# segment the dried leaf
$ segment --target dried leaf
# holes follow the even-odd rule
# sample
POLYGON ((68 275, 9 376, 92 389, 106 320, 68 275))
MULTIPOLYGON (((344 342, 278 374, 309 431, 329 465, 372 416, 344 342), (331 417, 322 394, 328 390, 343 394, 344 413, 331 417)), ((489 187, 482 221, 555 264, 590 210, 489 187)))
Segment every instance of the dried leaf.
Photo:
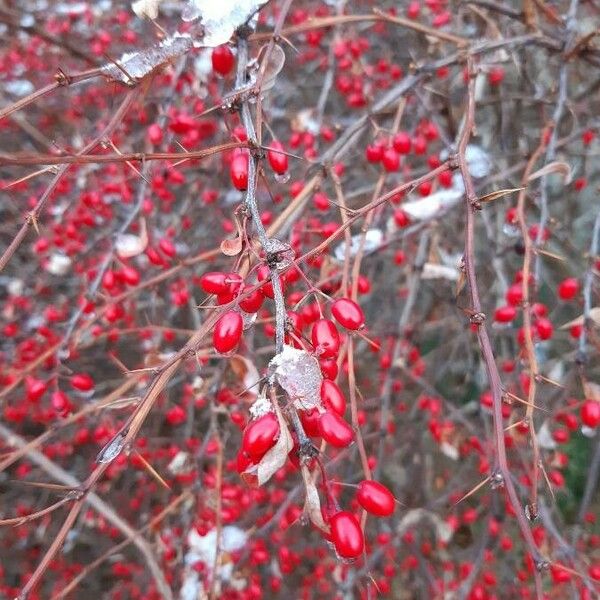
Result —
POLYGON ((301 470, 305 488, 305 498, 304 511, 314 525, 323 531, 328 534, 330 530, 329 526, 325 523, 321 510, 320 498, 315 484, 306 465, 301 465, 301 470))
POLYGON ((143 18, 147 18, 153 20, 158 17, 158 12, 159 4, 164 0, 136 0, 131 6, 133 11, 138 17, 143 18))
POLYGON ((495 200, 510 194, 511 194, 522 190, 526 188, 521 187, 519 188, 509 188, 495 191, 487 194, 479 198, 478 197, 479 202, 484 203, 491 202, 495 200))
POLYGON ((591 400, 600 401, 600 385, 586 380, 583 384, 584 391, 586 398, 591 400))
MULTIPOLYGON (((278 75, 284 67, 285 61, 285 52, 277 43, 273 47, 265 73, 262 81, 261 90, 263 92, 267 91, 273 88, 278 75)), ((264 45, 260 51, 260 57, 268 46, 264 45)))
POLYGON ((241 237, 237 237, 232 239, 226 239, 222 241, 220 246, 221 252, 225 255, 230 257, 237 256, 242 250, 243 243, 241 237))
POLYGON ((116 254, 121 258, 130 258, 138 256, 144 252, 148 244, 148 237, 145 219, 141 219, 140 236, 124 233, 118 235, 115 245, 116 254))
POLYGON ((261 380, 260 376, 256 367, 250 360, 240 355, 234 355, 229 362, 230 367, 234 373, 243 383, 244 388, 248 391, 246 392, 253 397, 248 399, 252 400, 257 397, 258 392, 255 388, 256 384, 261 380))
POLYGON ((426 263, 423 268, 422 274, 421 275, 422 279, 438 279, 440 278, 452 281, 458 281, 460 276, 459 270, 455 267, 449 267, 444 265, 431 263, 426 263))
MULTIPOLYGON (((581 326, 585 323, 585 318, 583 314, 578 317, 566 323, 560 327, 561 330, 565 330, 577 325, 581 326)), ((595 307, 590 309, 589 313, 589 317, 592 322, 600 327, 600 307, 595 307)))
POLYGON ((542 249, 537 247, 536 252, 538 254, 540 254, 559 261, 565 262, 566 260, 565 258, 561 256, 542 249))
POLYGON ((555 161, 546 165, 537 171, 531 174, 528 178, 528 182, 531 182, 539 178, 550 174, 557 173, 561 174, 563 176, 565 184, 569 184, 572 179, 572 174, 571 167, 567 163, 559 161, 555 161))

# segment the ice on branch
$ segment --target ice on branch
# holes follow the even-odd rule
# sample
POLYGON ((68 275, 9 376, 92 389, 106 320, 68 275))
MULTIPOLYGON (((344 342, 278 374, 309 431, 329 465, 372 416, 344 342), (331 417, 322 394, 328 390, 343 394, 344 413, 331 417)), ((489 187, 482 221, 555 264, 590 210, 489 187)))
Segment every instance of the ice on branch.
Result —
POLYGON ((179 34, 165 39, 159 43, 142 51, 125 54, 114 63, 108 63, 102 67, 103 73, 113 80, 132 85, 141 80, 156 70, 163 67, 174 60, 190 51, 194 45, 192 38, 188 35, 179 34))
POLYGON ((247 23, 251 18, 254 22, 259 9, 266 3, 266 0, 188 0, 182 15, 184 21, 194 21, 199 19, 205 31, 203 42, 203 46, 214 47, 228 42, 237 28, 247 23))
POLYGON ((320 390, 322 382, 322 376, 318 361, 315 357, 308 352, 285 345, 283 350, 272 359, 269 366, 277 382, 294 402, 297 409, 308 409, 321 406, 320 390))

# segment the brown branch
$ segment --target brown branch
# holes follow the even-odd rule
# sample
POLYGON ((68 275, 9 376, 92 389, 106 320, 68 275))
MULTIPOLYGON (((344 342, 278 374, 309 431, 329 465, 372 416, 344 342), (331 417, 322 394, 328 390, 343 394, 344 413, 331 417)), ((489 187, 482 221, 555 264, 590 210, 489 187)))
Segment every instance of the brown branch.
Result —
POLYGON ((505 444, 502 411, 502 386, 491 343, 484 323, 485 319, 480 299, 475 266, 474 232, 477 207, 477 197, 466 159, 466 151, 475 123, 475 97, 473 59, 469 56, 467 63, 469 77, 467 107, 463 128, 459 140, 457 155, 458 164, 465 187, 465 211, 466 227, 464 261, 473 317, 470 322, 477 326, 477 335, 484 362, 493 399, 493 416, 495 451, 495 465, 492 474, 492 482, 497 486, 503 486, 506 490, 509 501, 515 513, 521 533, 536 567, 534 575, 538 600, 542 598, 541 578, 539 569, 548 564, 541 556, 534 539, 513 482, 508 464, 505 444))

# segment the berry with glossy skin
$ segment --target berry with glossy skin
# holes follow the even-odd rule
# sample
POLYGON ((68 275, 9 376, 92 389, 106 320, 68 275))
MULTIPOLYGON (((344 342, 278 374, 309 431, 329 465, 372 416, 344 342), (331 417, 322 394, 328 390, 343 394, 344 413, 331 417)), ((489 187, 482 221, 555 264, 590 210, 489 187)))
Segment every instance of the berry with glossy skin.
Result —
POLYGON ((359 504, 368 512, 376 516, 384 517, 392 514, 395 509, 395 500, 393 495, 387 487, 377 481, 369 480, 362 480, 358 486, 356 497, 359 504))
POLYGON ((235 59, 232 51, 227 44, 215 47, 212 52, 211 59, 213 70, 221 76, 225 76, 232 71, 235 63, 235 59))
POLYGON ((245 153, 236 153, 232 159, 230 165, 230 175, 231 181, 235 188, 241 191, 246 191, 248 183, 249 156, 245 153))
POLYGON ((267 153, 268 162, 275 173, 282 175, 286 173, 288 169, 288 156, 282 152, 284 149, 282 144, 279 141, 275 140, 270 143, 270 148, 267 153))
POLYGON ((575 278, 565 278, 558 286, 557 291, 558 295, 562 300, 567 301, 573 299, 577 294, 579 290, 579 281, 575 278))
POLYGON ((314 323, 311 334, 311 338, 315 351, 319 356, 319 358, 332 358, 337 356, 340 346, 340 339, 338 331, 333 321, 326 319, 319 319, 314 323))
POLYGON ((337 448, 344 448, 351 444, 354 438, 354 434, 352 429, 346 421, 334 412, 326 411, 319 417, 319 432, 322 438, 328 443, 337 448))
MULTIPOLYGON (((248 313, 256 313, 260 309, 262 305, 264 300, 264 296, 261 292, 260 287, 252 292, 245 298, 238 303, 241 309, 248 313)), ((243 293, 243 286, 240 291, 240 293, 243 293)))
POLYGON ((221 353, 227 353, 233 350, 238 344, 241 338, 243 330, 243 318, 237 311, 227 311, 220 317, 215 326, 213 336, 213 344, 215 349, 221 353))
POLYGON ((581 407, 580 412, 581 419, 583 424, 590 428, 596 428, 600 423, 600 402, 593 400, 586 400, 581 407))
POLYGON ((326 408, 331 410, 341 416, 343 416, 346 410, 346 400, 343 393, 335 382, 328 379, 324 379, 321 385, 320 395, 322 403, 326 408))
POLYGON ((199 283, 203 291, 210 294, 214 294, 220 296, 228 295, 232 298, 241 286, 242 282, 241 276, 236 273, 231 273, 215 271, 204 273, 201 277, 199 283))
POLYGON ((333 316, 338 323, 347 329, 352 330, 357 330, 363 327, 365 319, 364 314, 360 306, 352 300, 347 298, 339 298, 332 304, 331 311, 333 316))
POLYGON ((279 422, 274 412, 270 412, 250 422, 245 429, 242 438, 242 449, 253 461, 258 462, 264 455, 275 443, 279 435, 279 422))
POLYGON ((338 372, 338 368, 336 360, 329 358, 331 359, 321 359, 319 362, 322 374, 326 379, 333 380, 337 377, 338 372))
POLYGON ((346 511, 340 511, 330 518, 329 523, 331 530, 330 536, 338 555, 343 558, 350 559, 358 558, 362 553, 364 549, 364 536, 359 522, 355 515, 346 511))

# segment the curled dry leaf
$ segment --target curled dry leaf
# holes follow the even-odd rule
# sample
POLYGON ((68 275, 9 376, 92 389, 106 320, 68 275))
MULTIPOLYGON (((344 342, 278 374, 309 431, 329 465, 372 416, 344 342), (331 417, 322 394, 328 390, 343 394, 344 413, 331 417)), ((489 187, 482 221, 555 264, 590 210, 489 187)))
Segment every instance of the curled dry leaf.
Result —
POLYGON ((230 360, 229 365, 236 376, 242 381, 245 392, 245 396, 247 400, 252 401, 257 397, 258 393, 257 384, 261 378, 254 364, 246 358, 240 355, 234 355, 230 360))
POLYGON ((444 265, 432 263, 429 262, 424 265, 421 277, 424 279, 440 279, 438 278, 446 279, 450 281, 459 281, 460 271, 455 267, 451 267, 444 265))
POLYGON ((145 219, 141 219, 140 236, 126 233, 119 234, 116 239, 115 248, 117 255, 121 258, 132 258, 138 256, 144 252, 148 244, 148 237, 145 219))
POLYGON ((572 171, 570 166, 565 162, 559 161, 555 161, 548 164, 531 174, 528 179, 529 183, 541 177, 555 173, 559 173, 563 176, 565 184, 569 184, 572 179, 572 171))
POLYGON ((585 381, 583 385, 584 391, 586 398, 591 400, 600 401, 600 384, 595 383, 587 381, 585 381))
MULTIPOLYGON (((561 330, 565 330, 577 325, 582 326, 585 321, 585 317, 583 314, 578 317, 566 323, 560 327, 561 330)), ((589 314, 589 318, 595 325, 600 326, 600 307, 595 307, 590 309, 589 314)))
POLYGON ((511 188, 499 190, 486 194, 478 198, 479 202, 484 203, 491 202, 495 200, 510 194, 526 189, 522 187, 518 188, 511 188))
POLYGON ((453 532, 452 527, 436 514, 425 509, 417 508, 408 511, 402 518, 397 528, 397 536, 400 537, 407 531, 413 528, 423 520, 429 520, 434 527, 439 540, 445 543, 451 539, 453 532))
POLYGON ((136 0, 131 6, 133 11, 138 17, 143 18, 147 18, 153 20, 158 17, 158 12, 159 6, 163 0, 136 0))
POLYGON ((320 500, 317 488, 310 474, 310 472, 307 466, 303 464, 300 466, 305 488, 305 497, 304 512, 313 524, 327 534, 329 534, 330 530, 329 526, 325 523, 321 510, 320 500))
POLYGON ((242 241, 240 237, 238 237, 231 239, 226 239, 222 241, 220 247, 221 251, 224 255, 232 257, 237 255, 241 252, 242 248, 242 241))
POLYGON ((277 404, 273 404, 273 408, 278 420, 280 432, 277 440, 275 444, 261 459, 259 463, 248 468, 242 475, 243 479, 250 485, 261 486, 269 480, 278 470, 284 466, 288 458, 288 454, 292 450, 294 443, 286 422, 277 404))
POLYGON ((243 245, 244 228, 238 217, 237 213, 234 213, 234 221, 236 226, 237 232, 237 238, 223 240, 220 247, 222 253, 228 256, 236 256, 242 251, 243 245))
MULTIPOLYGON (((264 92, 271 90, 274 86, 278 75, 285 65, 285 52, 277 43, 273 47, 268 64, 265 68, 265 71, 261 86, 261 91, 264 92)), ((258 64, 262 65, 267 47, 267 44, 260 49, 258 64)), ((256 77, 260 71, 259 67, 256 77)))

